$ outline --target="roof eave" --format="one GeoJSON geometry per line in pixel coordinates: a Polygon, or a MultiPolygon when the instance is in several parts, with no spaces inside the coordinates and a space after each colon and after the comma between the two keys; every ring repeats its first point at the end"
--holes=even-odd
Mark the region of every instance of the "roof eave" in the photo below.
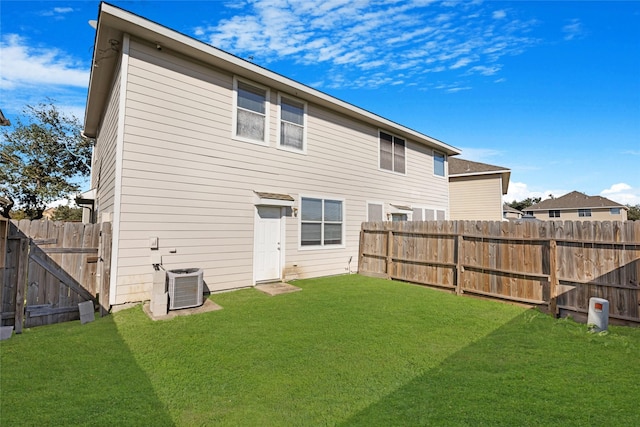
{"type": "Polygon", "coordinates": [[[378,127],[387,127],[404,137],[439,150],[448,155],[460,154],[461,150],[436,139],[428,136],[295,81],[223,51],[205,43],[106,3],[101,2],[94,48],[94,61],[91,73],[85,118],[85,135],[95,138],[112,79],[107,77],[112,76],[118,62],[113,60],[95,67],[96,55],[99,46],[109,46],[108,42],[112,38],[116,38],[121,42],[123,33],[156,43],[164,49],[173,50],[207,64],[227,70],[236,75],[247,78],[314,103],[345,115],[371,124],[378,127]],[[109,71],[107,76],[99,75],[105,71],[109,71]]]}

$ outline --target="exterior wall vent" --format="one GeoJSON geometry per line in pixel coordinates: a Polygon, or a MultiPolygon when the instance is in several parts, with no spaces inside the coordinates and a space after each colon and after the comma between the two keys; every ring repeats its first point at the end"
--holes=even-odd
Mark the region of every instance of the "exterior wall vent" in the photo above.
{"type": "Polygon", "coordinates": [[[167,270],[169,302],[169,309],[172,310],[194,307],[202,305],[203,301],[203,270],[199,268],[190,268],[186,269],[167,270]]]}

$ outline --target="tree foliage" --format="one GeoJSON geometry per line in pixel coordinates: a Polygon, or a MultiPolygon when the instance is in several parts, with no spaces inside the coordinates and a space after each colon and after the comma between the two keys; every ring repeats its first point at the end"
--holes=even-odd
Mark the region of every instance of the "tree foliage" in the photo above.
{"type": "MultiPolygon", "coordinates": [[[[18,118],[16,124],[8,129],[3,129],[0,144],[0,194],[8,198],[31,219],[40,219],[47,204],[66,197],[71,193],[79,191],[79,185],[72,181],[80,177],[85,177],[89,175],[92,140],[82,137],[80,121],[75,117],[66,115],[57,109],[52,100],[34,106],[27,105],[24,110],[25,117],[18,118]]],[[[5,209],[1,214],[9,218],[9,209],[5,209]]]]}
{"type": "Polygon", "coordinates": [[[538,197],[534,197],[534,198],[529,197],[521,201],[515,201],[506,204],[511,207],[520,211],[524,211],[527,208],[531,206],[540,202],[542,198],[538,197]]]}
{"type": "Polygon", "coordinates": [[[82,214],[83,208],[74,208],[64,205],[60,205],[62,206],[57,207],[54,212],[51,219],[55,221],[82,221],[82,214]]]}
{"type": "Polygon", "coordinates": [[[627,213],[627,219],[630,220],[640,220],[640,204],[633,206],[629,204],[626,205],[629,209],[627,213]]]}

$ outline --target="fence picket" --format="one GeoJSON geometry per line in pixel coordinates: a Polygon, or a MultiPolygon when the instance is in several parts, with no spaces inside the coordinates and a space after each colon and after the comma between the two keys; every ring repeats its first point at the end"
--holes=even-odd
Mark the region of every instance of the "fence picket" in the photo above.
{"type": "Polygon", "coordinates": [[[610,300],[610,318],[639,323],[640,290],[637,282],[640,275],[640,222],[617,223],[588,221],[526,222],[428,221],[397,223],[364,223],[362,227],[360,258],[366,260],[375,245],[382,251],[374,254],[386,263],[363,262],[359,267],[359,272],[371,275],[389,274],[398,279],[451,289],[459,294],[468,293],[545,305],[552,313],[582,315],[586,314],[589,297],[600,296],[610,300]],[[384,229],[387,236],[394,236],[383,245],[375,244],[379,229],[384,229]]]}

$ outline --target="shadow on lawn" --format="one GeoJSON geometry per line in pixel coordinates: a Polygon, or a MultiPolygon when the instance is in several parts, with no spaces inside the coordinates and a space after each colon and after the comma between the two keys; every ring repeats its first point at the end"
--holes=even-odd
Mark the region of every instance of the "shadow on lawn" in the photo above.
{"type": "Polygon", "coordinates": [[[119,333],[111,315],[80,327],[77,321],[25,330],[23,334],[2,343],[1,360],[1,425],[137,425],[174,426],[173,422],[163,403],[159,400],[146,373],[140,368],[119,333]],[[60,340],[67,342],[67,347],[55,343],[60,340]]]}
{"type": "Polygon", "coordinates": [[[555,320],[535,310],[530,309],[485,337],[447,358],[443,363],[366,408],[341,424],[346,426],[469,425],[640,425],[633,391],[640,377],[637,373],[629,376],[628,363],[629,354],[625,354],[625,343],[615,342],[615,336],[599,336],[587,334],[585,325],[579,325],[569,320],[555,320]]]}

